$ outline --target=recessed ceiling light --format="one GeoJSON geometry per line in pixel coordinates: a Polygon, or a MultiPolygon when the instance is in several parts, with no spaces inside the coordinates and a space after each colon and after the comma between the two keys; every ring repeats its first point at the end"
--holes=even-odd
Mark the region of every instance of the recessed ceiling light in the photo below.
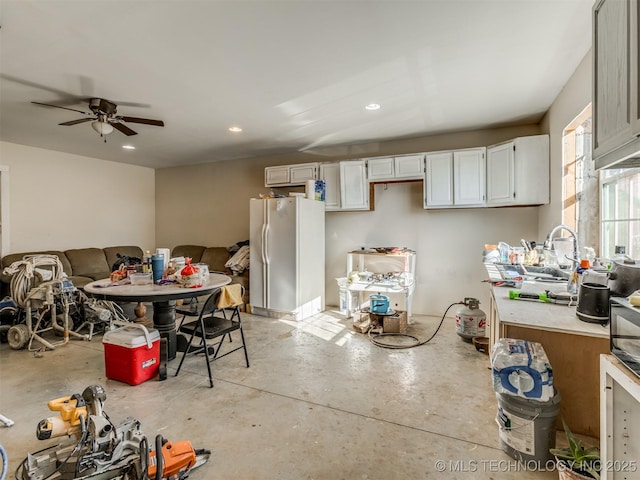
{"type": "Polygon", "coordinates": [[[241,128],[237,126],[232,126],[227,129],[231,132],[236,133],[242,132],[242,128],[241,128]]]}
{"type": "Polygon", "coordinates": [[[366,104],[365,109],[370,110],[377,110],[381,108],[380,104],[375,103],[371,103],[367,105],[366,104]]]}
{"type": "Polygon", "coordinates": [[[123,145],[122,148],[124,149],[131,150],[135,150],[136,147],[132,145],[123,145]]]}

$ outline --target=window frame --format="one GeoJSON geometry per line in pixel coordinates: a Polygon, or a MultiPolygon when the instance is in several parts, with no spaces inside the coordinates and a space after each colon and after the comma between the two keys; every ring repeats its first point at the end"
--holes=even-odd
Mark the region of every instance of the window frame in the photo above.
{"type": "MultiPolygon", "coordinates": [[[[626,255],[640,257],[640,240],[633,244],[633,228],[630,228],[633,222],[637,222],[636,227],[640,226],[640,207],[636,209],[636,213],[637,217],[632,216],[633,210],[631,203],[635,198],[632,190],[627,191],[629,204],[628,208],[630,213],[625,217],[620,218],[618,205],[614,205],[614,211],[613,218],[605,218],[605,213],[609,208],[607,195],[605,195],[605,187],[612,184],[616,190],[614,194],[616,202],[620,200],[617,193],[626,191],[619,184],[623,181],[635,177],[635,182],[640,183],[640,168],[627,168],[625,169],[604,169],[599,171],[599,205],[600,245],[600,256],[604,258],[611,258],[614,254],[614,249],[616,244],[626,246],[626,255]],[[628,224],[626,238],[623,240],[618,238],[614,238],[613,245],[608,246],[607,231],[609,225],[615,225],[618,224],[628,224]]],[[[614,237],[618,234],[614,232],[614,237]]]]}

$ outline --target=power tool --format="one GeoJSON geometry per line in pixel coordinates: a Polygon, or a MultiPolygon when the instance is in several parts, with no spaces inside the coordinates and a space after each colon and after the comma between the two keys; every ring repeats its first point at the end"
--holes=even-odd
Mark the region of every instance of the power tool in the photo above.
{"type": "Polygon", "coordinates": [[[163,479],[181,480],[187,478],[190,472],[207,461],[211,452],[203,449],[195,450],[189,441],[169,442],[160,435],[156,437],[155,450],[151,450],[138,420],[129,417],[116,426],[102,409],[107,396],[103,386],[93,385],[85,388],[82,395],[76,394],[52,400],[47,404],[50,410],[58,412],[58,416],[49,417],[39,422],[36,433],[38,439],[43,440],[59,437],[67,437],[61,443],[27,455],[16,471],[16,480],[102,480],[115,479],[134,480],[163,479]]]}

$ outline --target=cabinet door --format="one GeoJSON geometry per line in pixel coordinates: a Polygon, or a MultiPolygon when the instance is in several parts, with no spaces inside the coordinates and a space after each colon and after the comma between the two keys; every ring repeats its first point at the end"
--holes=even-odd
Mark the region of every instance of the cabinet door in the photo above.
{"type": "Polygon", "coordinates": [[[549,135],[537,135],[517,138],[513,141],[514,152],[515,204],[520,205],[540,205],[549,203],[549,135]]]}
{"type": "Polygon", "coordinates": [[[289,176],[291,185],[304,185],[307,180],[316,180],[317,176],[317,163],[308,163],[310,164],[297,165],[289,167],[290,171],[289,176]]]}
{"type": "Polygon", "coordinates": [[[277,166],[275,167],[265,167],[265,186],[270,186],[285,185],[289,183],[289,166],[277,166]]]}
{"type": "Polygon", "coordinates": [[[372,158],[367,160],[368,166],[368,181],[387,180],[391,180],[395,177],[394,166],[394,157],[389,157],[387,158],[372,158]]]}
{"type": "Polygon", "coordinates": [[[594,91],[593,114],[593,143],[594,157],[598,157],[622,145],[632,139],[631,113],[632,96],[637,97],[632,91],[633,80],[629,85],[631,70],[630,60],[637,63],[637,59],[631,60],[629,48],[630,44],[630,36],[629,21],[635,20],[634,28],[637,28],[637,19],[630,18],[631,0],[602,0],[593,6],[593,71],[594,91]]]}
{"type": "Polygon", "coordinates": [[[394,160],[395,178],[400,179],[421,179],[424,175],[424,155],[420,154],[421,155],[410,155],[395,157],[394,160]]]}
{"type": "Polygon", "coordinates": [[[433,207],[452,206],[454,201],[453,190],[453,156],[452,152],[441,152],[441,153],[426,154],[426,170],[424,186],[425,200],[425,208],[433,207]]]}
{"type": "Polygon", "coordinates": [[[319,178],[325,181],[325,206],[327,211],[333,211],[341,209],[340,196],[340,163],[328,163],[326,164],[320,164],[319,170],[320,170],[319,178]]]}
{"type": "Polygon", "coordinates": [[[344,161],[340,162],[340,180],[341,202],[342,210],[369,210],[369,190],[367,176],[366,165],[364,160],[356,160],[354,161],[344,161]]]}
{"type": "Polygon", "coordinates": [[[483,205],[485,202],[485,148],[480,148],[466,150],[454,151],[454,205],[483,205]]]}
{"type": "Polygon", "coordinates": [[[487,148],[487,204],[491,206],[513,204],[516,196],[514,182],[514,141],[503,144],[487,148]]]}

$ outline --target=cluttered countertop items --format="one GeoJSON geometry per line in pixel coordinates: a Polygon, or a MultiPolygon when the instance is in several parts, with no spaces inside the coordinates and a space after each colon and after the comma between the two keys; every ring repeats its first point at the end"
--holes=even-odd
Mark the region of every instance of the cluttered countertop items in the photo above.
{"type": "Polygon", "coordinates": [[[510,287],[507,292],[492,288],[494,298],[500,309],[501,321],[589,335],[604,336],[603,327],[610,322],[610,298],[623,298],[633,308],[640,308],[640,263],[625,254],[624,247],[616,247],[616,257],[609,259],[596,258],[594,249],[588,247],[580,248],[576,231],[565,225],[559,225],[551,230],[542,246],[521,239],[520,247],[513,247],[502,241],[495,245],[484,245],[483,262],[489,277],[487,281],[494,287],[510,287]],[[570,308],[548,310],[547,304],[559,304],[570,308]],[[553,237],[563,229],[570,233],[570,237],[553,237]],[[534,307],[521,304],[534,302],[538,304],[534,307]],[[528,302],[512,302],[512,300],[525,300],[528,302]]]}

